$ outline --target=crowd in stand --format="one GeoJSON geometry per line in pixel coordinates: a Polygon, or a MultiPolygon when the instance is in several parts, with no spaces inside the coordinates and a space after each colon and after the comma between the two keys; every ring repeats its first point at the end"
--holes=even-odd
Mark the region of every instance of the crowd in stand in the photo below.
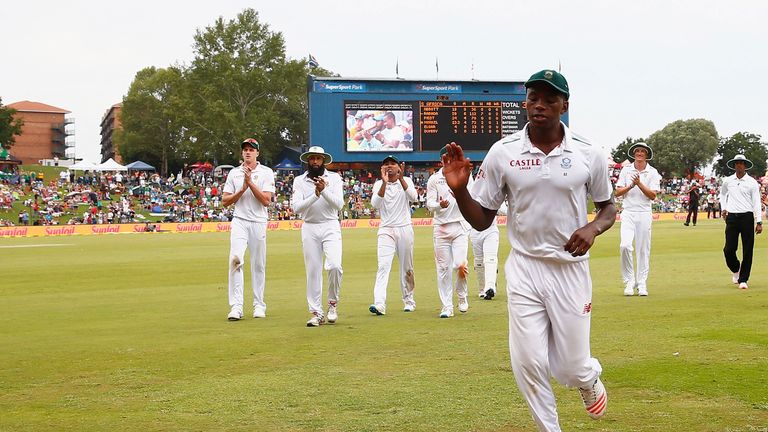
{"type": "MultiPolygon", "coordinates": [[[[142,171],[124,173],[96,172],[75,173],[64,170],[57,180],[44,181],[42,173],[25,172],[12,176],[5,176],[0,182],[0,211],[7,210],[16,202],[23,204],[17,219],[0,219],[0,225],[106,224],[117,223],[145,222],[148,217],[164,222],[199,222],[231,220],[232,210],[222,206],[221,199],[226,173],[215,175],[209,171],[195,171],[162,177],[158,174],[142,171]]],[[[692,181],[697,181],[701,191],[700,209],[709,211],[714,218],[719,215],[718,197],[721,179],[713,177],[701,178],[694,180],[683,178],[664,179],[662,183],[662,194],[654,204],[654,212],[685,212],[688,206],[688,193],[692,181]]],[[[341,216],[346,219],[376,218],[375,210],[370,205],[373,184],[379,176],[379,172],[367,170],[342,170],[346,203],[341,216]]],[[[289,220],[297,217],[290,206],[293,180],[298,171],[277,171],[274,203],[270,208],[270,220],[289,220]]],[[[412,210],[426,206],[426,181],[434,169],[408,167],[407,172],[417,189],[418,203],[413,205],[412,210]]],[[[610,173],[613,184],[618,179],[618,165],[610,173]]]]}

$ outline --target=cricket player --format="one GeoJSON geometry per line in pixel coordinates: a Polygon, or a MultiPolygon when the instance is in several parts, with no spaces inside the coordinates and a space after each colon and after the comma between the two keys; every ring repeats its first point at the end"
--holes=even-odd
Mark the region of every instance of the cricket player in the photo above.
{"type": "Polygon", "coordinates": [[[648,145],[642,142],[638,142],[630,147],[627,152],[629,157],[634,159],[633,163],[622,168],[616,186],[615,193],[616,197],[624,196],[621,213],[620,248],[622,278],[624,283],[624,296],[633,296],[637,287],[638,296],[648,296],[647,281],[649,270],[651,243],[652,211],[652,204],[661,189],[661,177],[657,170],[646,162],[653,158],[653,151],[648,145]],[[633,249],[637,260],[637,272],[634,271],[633,249]]]}
{"type": "Polygon", "coordinates": [[[563,385],[578,388],[589,416],[596,419],[606,414],[607,394],[600,377],[602,366],[590,353],[590,325],[592,306],[592,284],[589,272],[588,253],[596,237],[612,226],[616,215],[608,174],[607,157],[599,148],[573,133],[559,119],[568,110],[569,88],[566,80],[558,71],[544,70],[532,75],[525,84],[528,122],[521,131],[506,137],[494,144],[485,159],[470,192],[467,188],[472,167],[459,145],[452,143],[443,159],[443,173],[465,218],[475,229],[484,230],[492,223],[499,207],[506,200],[509,208],[507,227],[512,249],[505,265],[509,316],[509,343],[512,368],[519,388],[540,431],[561,432],[550,379],[550,373],[563,385]],[[588,222],[586,202],[588,192],[599,211],[592,222],[588,222]]]}
{"type": "Polygon", "coordinates": [[[382,162],[381,171],[381,179],[376,181],[373,187],[372,206],[379,211],[381,222],[378,230],[377,251],[378,268],[374,288],[374,302],[368,310],[375,315],[386,315],[386,306],[387,286],[393,258],[396,253],[400,264],[400,283],[405,312],[415,311],[414,289],[415,285],[413,257],[414,235],[411,218],[410,202],[417,202],[417,194],[411,178],[404,176],[405,164],[400,162],[398,158],[389,154],[382,162]]]}
{"type": "MultiPolygon", "coordinates": [[[[441,302],[440,318],[449,318],[454,316],[453,296],[455,291],[458,298],[458,308],[461,313],[467,312],[469,307],[468,298],[468,265],[467,258],[469,225],[463,218],[454,198],[453,193],[447,184],[441,169],[429,177],[427,184],[427,196],[426,203],[427,207],[433,214],[433,238],[437,277],[438,291],[441,302]],[[452,278],[455,272],[457,278],[452,278]]],[[[440,156],[447,154],[447,146],[440,149],[440,156]]]]}
{"type": "Polygon", "coordinates": [[[307,323],[307,327],[317,327],[325,322],[334,323],[338,320],[337,308],[342,278],[342,239],[339,218],[339,212],[344,203],[343,194],[343,182],[340,175],[325,168],[332,162],[332,156],[319,146],[313,146],[300,156],[301,161],[307,163],[307,171],[294,179],[291,206],[296,213],[300,214],[303,221],[301,232],[304,258],[307,280],[307,299],[309,310],[312,316],[307,323]],[[328,272],[328,314],[324,314],[322,302],[323,262],[325,256],[325,268],[328,272]]]}
{"type": "Polygon", "coordinates": [[[259,155],[260,144],[253,138],[248,138],[241,143],[242,165],[231,170],[227,177],[223,191],[222,202],[224,206],[234,205],[234,212],[231,224],[229,263],[228,292],[230,308],[228,319],[233,322],[243,318],[243,267],[246,248],[250,251],[250,267],[254,300],[253,318],[262,318],[266,317],[266,304],[264,300],[266,256],[266,228],[268,215],[267,210],[275,190],[274,172],[269,168],[259,163],[257,159],[259,155]]]}
{"type": "Polygon", "coordinates": [[[762,234],[762,206],[760,188],[756,180],[745,172],[753,167],[753,163],[741,154],[737,154],[734,158],[726,162],[727,167],[734,170],[734,174],[724,179],[722,184],[720,193],[721,215],[726,224],[725,235],[725,245],[723,250],[726,263],[732,274],[732,282],[742,289],[748,289],[748,282],[751,272],[755,234],[762,234]],[[739,237],[741,237],[743,251],[740,263],[736,253],[738,248],[739,237]]]}
{"type": "MultiPolygon", "coordinates": [[[[488,228],[482,231],[475,230],[474,228],[470,229],[470,239],[472,244],[474,260],[474,268],[478,283],[478,290],[479,298],[487,300],[491,300],[495,297],[496,293],[498,266],[499,230],[495,220],[488,228]]],[[[506,202],[503,202],[497,213],[499,215],[507,215],[507,209],[506,202]]]]}

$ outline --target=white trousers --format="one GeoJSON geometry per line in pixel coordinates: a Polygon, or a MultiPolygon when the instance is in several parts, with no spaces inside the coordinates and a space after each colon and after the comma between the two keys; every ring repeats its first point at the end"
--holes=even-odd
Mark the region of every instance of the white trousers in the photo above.
{"type": "Polygon", "coordinates": [[[651,236],[652,214],[649,212],[632,212],[625,211],[621,212],[620,244],[621,266],[622,279],[625,285],[629,283],[639,286],[645,286],[648,279],[651,244],[651,236]],[[634,271],[633,260],[633,252],[634,250],[637,262],[637,272],[634,271]]]}
{"type": "Polygon", "coordinates": [[[374,305],[386,307],[386,302],[388,281],[394,255],[397,254],[399,260],[400,274],[400,283],[403,301],[405,305],[411,304],[415,306],[414,291],[415,286],[413,256],[414,238],[414,231],[411,225],[399,227],[380,227],[378,231],[378,245],[377,250],[378,266],[374,289],[374,305]]]}
{"type": "Polygon", "coordinates": [[[496,292],[498,265],[499,231],[494,221],[493,225],[484,231],[470,230],[470,239],[472,244],[474,259],[474,267],[478,282],[478,290],[481,294],[490,289],[496,292]]]}
{"type": "Polygon", "coordinates": [[[459,221],[441,225],[435,225],[433,231],[433,238],[439,296],[443,307],[453,308],[453,293],[455,288],[457,296],[461,299],[467,298],[468,288],[467,279],[458,274],[458,269],[462,266],[467,267],[468,231],[459,221]],[[457,275],[455,282],[453,278],[454,271],[457,275]]]}
{"type": "Polygon", "coordinates": [[[233,218],[231,224],[228,285],[229,303],[230,307],[238,306],[242,312],[243,302],[243,288],[244,282],[243,269],[246,247],[249,251],[250,259],[251,280],[254,296],[254,307],[266,309],[264,299],[266,256],[266,223],[260,223],[248,221],[238,218],[233,218]]]}
{"type": "Polygon", "coordinates": [[[550,374],[561,384],[571,387],[580,387],[592,384],[602,370],[600,363],[590,355],[591,286],[588,260],[571,263],[563,263],[529,257],[512,251],[505,265],[507,285],[509,324],[509,346],[512,368],[519,388],[540,431],[556,432],[561,430],[559,425],[555,399],[550,382],[550,374]]]}
{"type": "Polygon", "coordinates": [[[328,302],[335,305],[339,300],[339,296],[343,272],[342,267],[342,239],[339,221],[329,221],[321,223],[304,223],[301,230],[307,285],[306,290],[309,312],[324,315],[322,301],[323,269],[328,270],[328,302]],[[325,264],[323,267],[323,259],[325,259],[325,264]]]}

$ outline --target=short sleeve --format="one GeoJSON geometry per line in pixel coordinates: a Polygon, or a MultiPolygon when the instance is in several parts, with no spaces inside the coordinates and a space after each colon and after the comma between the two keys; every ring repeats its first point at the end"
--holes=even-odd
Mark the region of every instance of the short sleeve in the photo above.
{"type": "Polygon", "coordinates": [[[506,197],[506,188],[504,176],[503,165],[499,162],[505,160],[501,155],[502,147],[501,143],[496,143],[491,148],[482,163],[473,183],[469,183],[469,191],[472,197],[483,207],[490,210],[498,210],[506,197]]]}
{"type": "Polygon", "coordinates": [[[590,164],[591,168],[589,190],[591,196],[594,202],[604,202],[610,200],[612,192],[608,171],[607,155],[597,149],[590,153],[592,160],[590,164]]]}

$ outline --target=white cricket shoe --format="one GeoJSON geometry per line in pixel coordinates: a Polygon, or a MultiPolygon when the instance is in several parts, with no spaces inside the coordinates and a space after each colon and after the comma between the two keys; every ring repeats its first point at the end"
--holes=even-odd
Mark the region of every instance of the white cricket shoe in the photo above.
{"type": "Polygon", "coordinates": [[[265,318],[266,316],[266,309],[263,307],[258,306],[254,306],[253,318],[265,318]]]}
{"type": "Polygon", "coordinates": [[[486,297],[486,293],[484,292],[479,292],[478,297],[481,299],[485,299],[486,297]]]}
{"type": "Polygon", "coordinates": [[[338,317],[337,309],[336,305],[330,304],[328,310],[327,317],[327,321],[330,323],[334,323],[337,321],[338,317]]]}
{"type": "Polygon", "coordinates": [[[228,321],[237,321],[242,319],[243,315],[242,310],[236,307],[232,307],[227,317],[228,321]]]}
{"type": "Polygon", "coordinates": [[[634,282],[630,281],[631,282],[627,282],[625,286],[624,293],[625,296],[633,296],[634,294],[634,282]]]}
{"type": "Polygon", "coordinates": [[[732,282],[735,284],[739,284],[739,278],[740,272],[736,272],[732,274],[732,282]]]}
{"type": "Polygon", "coordinates": [[[460,298],[458,302],[458,308],[459,312],[463,313],[467,312],[469,307],[468,300],[465,298],[460,298]]]}
{"type": "Polygon", "coordinates": [[[386,313],[385,307],[386,306],[373,304],[369,306],[369,311],[374,314],[378,316],[385,315],[386,313]]]}
{"type": "Polygon", "coordinates": [[[593,419],[599,419],[605,414],[607,407],[607,401],[608,401],[606,389],[598,376],[593,384],[585,388],[579,388],[585,407],[589,416],[593,419]]]}
{"type": "Polygon", "coordinates": [[[442,318],[449,318],[454,316],[454,314],[453,307],[447,307],[447,306],[442,308],[439,317],[442,318]]]}
{"type": "Polygon", "coordinates": [[[306,324],[307,327],[317,327],[321,325],[325,322],[325,318],[320,314],[318,313],[314,313],[313,316],[306,324]]]}
{"type": "Polygon", "coordinates": [[[411,312],[415,311],[416,306],[415,305],[413,302],[409,302],[405,304],[403,311],[406,312],[411,312]]]}
{"type": "Polygon", "coordinates": [[[748,289],[748,286],[746,282],[741,282],[738,287],[739,289],[743,289],[744,290],[748,289]]]}
{"type": "Polygon", "coordinates": [[[640,285],[642,286],[638,286],[638,295],[641,296],[648,296],[648,291],[646,286],[644,285],[640,285]]]}

